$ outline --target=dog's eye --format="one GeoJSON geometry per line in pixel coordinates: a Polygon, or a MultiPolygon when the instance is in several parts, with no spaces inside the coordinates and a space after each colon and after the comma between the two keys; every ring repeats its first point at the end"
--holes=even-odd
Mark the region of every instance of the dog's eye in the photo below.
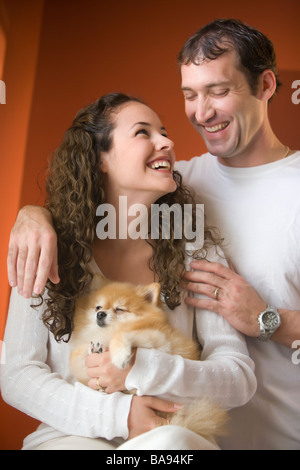
{"type": "Polygon", "coordinates": [[[99,311],[103,308],[100,306],[96,306],[95,309],[97,311],[99,311]]]}
{"type": "Polygon", "coordinates": [[[116,313],[121,313],[127,311],[125,309],[120,307],[116,307],[115,310],[116,313]]]}

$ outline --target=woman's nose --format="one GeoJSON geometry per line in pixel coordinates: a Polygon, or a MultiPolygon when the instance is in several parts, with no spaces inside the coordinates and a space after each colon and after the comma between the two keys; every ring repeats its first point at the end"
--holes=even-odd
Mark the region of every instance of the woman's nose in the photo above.
{"type": "Polygon", "coordinates": [[[167,137],[165,136],[160,136],[157,141],[156,146],[158,150],[164,150],[162,149],[172,150],[174,147],[174,142],[167,137]]]}

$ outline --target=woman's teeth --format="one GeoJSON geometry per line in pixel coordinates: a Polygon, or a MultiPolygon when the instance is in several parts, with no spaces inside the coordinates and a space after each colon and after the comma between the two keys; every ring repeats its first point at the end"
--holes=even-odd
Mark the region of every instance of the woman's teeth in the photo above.
{"type": "Polygon", "coordinates": [[[224,123],[210,127],[205,127],[205,130],[212,133],[215,132],[216,132],[225,128],[229,125],[229,122],[225,122],[227,123],[224,123]]]}
{"type": "Polygon", "coordinates": [[[153,169],[157,170],[158,169],[165,169],[170,170],[171,168],[170,162],[166,161],[157,161],[150,164],[150,168],[153,169]]]}

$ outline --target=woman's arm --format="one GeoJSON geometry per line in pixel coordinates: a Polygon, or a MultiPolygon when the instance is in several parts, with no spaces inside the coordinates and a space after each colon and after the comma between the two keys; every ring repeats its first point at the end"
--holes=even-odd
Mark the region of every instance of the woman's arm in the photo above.
{"type": "Polygon", "coordinates": [[[174,412],[178,411],[178,405],[153,397],[137,397],[133,399],[132,395],[117,393],[110,395],[96,391],[77,382],[73,384],[67,381],[65,377],[70,378],[68,371],[69,349],[65,343],[56,343],[41,320],[41,307],[36,310],[31,309],[32,299],[24,299],[17,295],[17,291],[13,288],[5,334],[6,354],[6,364],[1,365],[1,390],[4,400],[12,406],[40,421],[68,435],[78,435],[91,438],[103,437],[110,440],[116,437],[130,438],[148,430],[158,425],[165,424],[166,420],[157,416],[156,411],[174,412]]]}
{"type": "Polygon", "coordinates": [[[1,365],[1,390],[4,400],[12,406],[66,434],[73,434],[92,438],[101,437],[108,439],[120,436],[126,439],[128,435],[128,429],[127,422],[131,404],[131,396],[120,393],[109,395],[97,392],[77,382],[73,385],[66,380],[68,372],[68,346],[64,343],[57,344],[54,339],[50,342],[48,330],[40,319],[41,309],[33,310],[30,306],[32,299],[24,299],[18,295],[16,289],[13,289],[5,335],[6,357],[6,364],[1,365]]]}
{"type": "Polygon", "coordinates": [[[193,361],[174,355],[170,355],[156,350],[138,349],[136,356],[135,363],[127,377],[126,384],[127,389],[137,388],[139,395],[158,395],[168,399],[183,402],[191,398],[208,397],[225,408],[232,408],[241,406],[248,402],[256,390],[256,379],[254,373],[254,365],[248,354],[244,338],[229,325],[222,317],[207,311],[199,310],[196,315],[197,319],[197,329],[198,337],[203,346],[202,361],[193,361]]]}

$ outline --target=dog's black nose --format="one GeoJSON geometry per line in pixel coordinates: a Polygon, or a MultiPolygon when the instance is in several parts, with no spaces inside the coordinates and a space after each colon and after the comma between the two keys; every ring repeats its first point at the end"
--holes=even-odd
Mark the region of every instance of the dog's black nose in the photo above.
{"type": "Polygon", "coordinates": [[[96,315],[96,319],[98,326],[103,327],[101,326],[105,326],[105,319],[107,315],[107,313],[103,311],[98,311],[96,315]]]}
{"type": "Polygon", "coordinates": [[[98,311],[100,312],[97,312],[97,319],[103,319],[107,316],[106,312],[102,311],[98,311]]]}

